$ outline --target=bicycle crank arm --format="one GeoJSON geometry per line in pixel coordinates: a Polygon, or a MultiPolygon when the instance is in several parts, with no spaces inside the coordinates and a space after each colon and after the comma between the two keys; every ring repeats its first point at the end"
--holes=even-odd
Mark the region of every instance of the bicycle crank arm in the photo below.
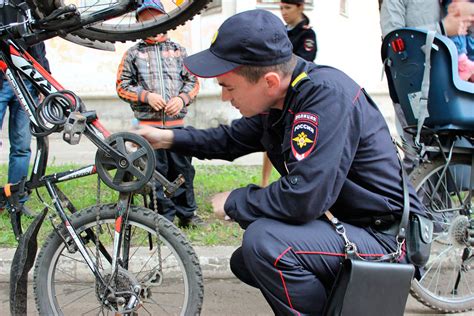
{"type": "Polygon", "coordinates": [[[126,160],[125,156],[118,151],[116,150],[108,144],[101,138],[95,133],[91,129],[88,124],[86,124],[86,128],[84,134],[84,135],[102,151],[107,155],[111,157],[112,159],[118,163],[122,160],[124,159],[126,160]]]}
{"type": "Polygon", "coordinates": [[[173,196],[178,188],[185,182],[184,176],[180,174],[173,182],[171,182],[165,178],[162,174],[155,170],[154,175],[153,173],[153,178],[157,181],[163,186],[164,192],[165,194],[168,198],[173,196]]]}

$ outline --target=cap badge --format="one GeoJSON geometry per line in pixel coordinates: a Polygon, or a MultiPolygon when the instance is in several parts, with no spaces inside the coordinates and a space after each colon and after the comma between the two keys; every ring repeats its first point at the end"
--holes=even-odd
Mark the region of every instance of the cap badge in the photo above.
{"type": "Polygon", "coordinates": [[[216,31],[214,35],[213,36],[213,37],[211,41],[211,45],[214,44],[214,43],[216,40],[218,36],[219,31],[216,31]]]}

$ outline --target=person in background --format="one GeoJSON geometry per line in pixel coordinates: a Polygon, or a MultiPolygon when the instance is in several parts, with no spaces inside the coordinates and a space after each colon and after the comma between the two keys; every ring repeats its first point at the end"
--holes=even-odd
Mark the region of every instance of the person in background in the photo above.
{"type": "MultiPolygon", "coordinates": [[[[276,315],[321,315],[344,256],[344,241],[326,217],[328,209],[342,221],[349,240],[355,243],[359,252],[369,257],[380,257],[397,249],[396,234],[404,203],[401,167],[384,118],[365,90],[344,73],[332,67],[316,65],[294,55],[285,27],[278,17],[266,10],[252,10],[239,13],[227,19],[217,31],[210,48],[185,59],[186,69],[198,76],[208,78],[215,77],[222,89],[222,100],[230,102],[244,116],[227,125],[206,129],[187,128],[176,130],[162,130],[144,126],[134,132],[146,138],[154,148],[163,148],[201,158],[233,160],[249,153],[267,151],[281,177],[266,187],[251,184],[222,194],[213,202],[216,215],[221,218],[227,215],[245,229],[241,247],[237,248],[230,260],[231,271],[242,281],[259,289],[276,315]]],[[[410,196],[411,212],[426,215],[411,184],[407,183],[410,196]]],[[[407,260],[404,255],[398,259],[403,263],[407,260]]]]}
{"type": "Polygon", "coordinates": [[[308,61],[314,61],[316,57],[318,48],[317,45],[316,34],[310,25],[310,20],[304,13],[305,3],[304,5],[304,0],[286,0],[280,2],[280,9],[283,19],[285,22],[288,36],[293,46],[293,53],[302,58],[308,61]]]}
{"type": "MultiPolygon", "coordinates": [[[[8,169],[8,183],[16,183],[28,176],[28,172],[31,153],[31,143],[30,120],[28,115],[20,104],[12,88],[2,72],[0,76],[0,131],[2,128],[4,119],[7,109],[9,110],[8,127],[8,131],[10,143],[10,149],[8,169]]],[[[46,51],[45,45],[43,42],[27,47],[27,52],[48,71],[50,71],[49,62],[46,57],[46,51]]],[[[25,80],[26,87],[36,103],[40,101],[40,95],[34,86],[29,81],[25,80]]],[[[20,207],[23,214],[28,215],[34,215],[24,204],[27,200],[27,197],[20,198],[20,207]]]]}
{"type": "Polygon", "coordinates": [[[470,16],[470,21],[466,21],[470,26],[465,34],[463,32],[465,27],[461,27],[459,35],[451,36],[449,37],[456,45],[458,52],[458,69],[460,78],[464,80],[474,82],[474,29],[472,26],[472,22],[474,19],[474,0],[445,0],[444,3],[449,15],[451,13],[460,16],[465,12],[470,16]],[[463,10],[464,6],[468,9],[463,10]]]}
{"type": "MultiPolygon", "coordinates": [[[[395,29],[406,27],[410,27],[434,31],[440,34],[448,36],[454,36],[466,33],[469,26],[469,15],[463,7],[458,15],[453,12],[446,14],[441,0],[383,0],[380,15],[380,24],[383,37],[395,29]]],[[[399,103],[394,102],[393,104],[396,116],[397,131],[406,145],[410,147],[415,148],[413,136],[405,131],[407,125],[406,118],[399,103]]],[[[406,152],[403,161],[405,170],[410,173],[416,162],[416,157],[406,152]]],[[[389,90],[393,93],[393,88],[389,86],[389,90]]]]}
{"type": "MultiPolygon", "coordinates": [[[[187,108],[194,100],[199,90],[199,83],[196,77],[188,72],[183,65],[183,60],[186,56],[186,50],[180,45],[170,40],[166,34],[160,34],[141,41],[129,49],[124,55],[118,69],[116,88],[119,97],[130,104],[139,125],[147,125],[159,129],[180,129],[184,127],[184,118],[187,113],[187,108]]],[[[172,198],[168,198],[164,195],[163,188],[160,184],[156,184],[158,208],[159,213],[173,223],[175,216],[179,217],[178,226],[183,227],[203,226],[204,222],[196,213],[197,206],[195,200],[193,183],[195,174],[195,170],[191,163],[191,157],[174,153],[163,149],[155,150],[157,170],[170,180],[174,180],[181,173],[185,179],[185,183],[180,187],[172,198]]],[[[167,13],[159,0],[145,0],[137,11],[137,20],[143,22],[160,16],[167,13]]],[[[153,194],[151,194],[152,207],[155,203],[153,194]]]]}
{"type": "MultiPolygon", "coordinates": [[[[310,25],[310,20],[304,13],[304,0],[286,0],[280,2],[280,9],[282,17],[286,24],[287,34],[292,44],[294,54],[308,61],[314,61],[316,57],[318,48],[317,45],[316,34],[310,25]]],[[[266,153],[263,155],[262,176],[261,186],[268,186],[272,168],[272,165],[266,153]]]]}

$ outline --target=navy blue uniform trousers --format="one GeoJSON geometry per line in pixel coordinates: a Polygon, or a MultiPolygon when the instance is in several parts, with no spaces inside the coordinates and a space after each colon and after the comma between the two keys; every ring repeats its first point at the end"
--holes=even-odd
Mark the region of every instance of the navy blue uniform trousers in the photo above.
{"type": "MultiPolygon", "coordinates": [[[[158,209],[159,213],[172,222],[176,214],[177,218],[191,218],[197,208],[195,200],[193,183],[195,175],[195,170],[191,162],[191,157],[169,151],[163,149],[155,150],[156,162],[156,169],[169,180],[174,181],[181,173],[186,181],[177,189],[172,198],[168,198],[164,194],[162,185],[158,183],[156,185],[158,205],[158,209]]],[[[151,204],[153,207],[153,199],[151,204]]]]}
{"type": "MultiPolygon", "coordinates": [[[[260,219],[249,225],[244,234],[242,246],[233,253],[230,263],[232,272],[242,281],[252,286],[259,288],[276,315],[321,315],[323,311],[326,301],[344,256],[344,241],[329,222],[322,220],[317,220],[301,225],[293,225],[270,219],[260,219]]],[[[384,255],[390,252],[378,242],[375,236],[364,229],[343,222],[348,238],[357,245],[359,253],[367,255],[368,259],[384,255]]],[[[392,236],[385,235],[384,241],[391,240],[392,236]]],[[[396,247],[395,237],[391,246],[396,247]]]]}

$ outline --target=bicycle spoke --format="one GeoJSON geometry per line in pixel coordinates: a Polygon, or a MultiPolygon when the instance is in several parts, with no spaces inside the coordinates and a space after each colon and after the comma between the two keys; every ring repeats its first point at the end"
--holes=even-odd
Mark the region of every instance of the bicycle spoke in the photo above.
{"type": "Polygon", "coordinates": [[[463,237],[467,228],[467,221],[471,216],[470,184],[471,162],[471,157],[453,155],[449,168],[445,169],[445,161],[440,157],[421,165],[411,176],[420,199],[427,211],[432,216],[435,227],[431,252],[431,257],[420,279],[414,283],[413,290],[417,293],[415,297],[428,306],[434,306],[441,311],[448,312],[459,312],[474,309],[474,273],[469,260],[463,262],[463,251],[473,251],[465,248],[463,237]],[[442,177],[443,170],[447,170],[442,177]]]}
{"type": "Polygon", "coordinates": [[[71,304],[76,302],[87,295],[90,295],[88,294],[93,293],[94,289],[90,291],[76,298],[75,298],[67,303],[62,305],[63,309],[64,308],[70,305],[71,304]]]}
{"type": "MultiPolygon", "coordinates": [[[[93,286],[89,286],[83,285],[85,287],[81,289],[72,290],[68,290],[67,293],[65,292],[61,294],[56,294],[56,297],[58,297],[66,295],[70,295],[71,293],[75,293],[84,291],[89,290],[89,292],[88,293],[92,291],[94,290],[94,288],[93,286]],[[92,287],[92,290],[91,289],[92,287]]],[[[80,285],[75,284],[75,288],[76,287],[80,285]]]]}
{"type": "MultiPolygon", "coordinates": [[[[118,308],[116,300],[101,301],[98,297],[106,297],[115,291],[120,299],[132,286],[139,285],[143,286],[139,305],[142,313],[151,315],[162,314],[187,314],[186,309],[194,305],[191,314],[199,314],[200,306],[199,299],[193,293],[199,293],[199,288],[190,293],[190,286],[195,286],[193,275],[188,275],[183,260],[179,253],[193,253],[190,249],[177,251],[175,247],[187,245],[184,239],[178,242],[171,242],[166,238],[176,238],[180,233],[173,225],[167,225],[159,228],[160,232],[164,231],[167,235],[156,237],[158,215],[149,211],[141,212],[133,211],[133,206],[127,214],[127,225],[130,225],[130,245],[128,261],[128,269],[124,269],[119,260],[118,269],[113,274],[110,270],[110,266],[100,252],[94,261],[97,265],[98,271],[105,284],[98,283],[79,253],[72,254],[68,253],[68,249],[57,234],[51,235],[58,241],[54,253],[50,253],[49,257],[51,261],[47,266],[52,272],[41,273],[40,276],[54,275],[52,280],[45,282],[47,278],[40,282],[44,292],[48,292],[50,297],[55,298],[53,303],[63,315],[82,314],[113,314],[113,310],[118,308]],[[150,233],[161,248],[156,247],[150,251],[148,237],[150,233]],[[88,307],[84,309],[83,302],[88,302],[88,307]],[[78,269],[73,274],[71,268],[78,269]],[[159,249],[163,257],[159,258],[159,249]],[[137,218],[144,222],[137,222],[137,218]]],[[[107,248],[112,247],[115,222],[115,206],[111,205],[106,211],[102,208],[86,213],[87,219],[77,231],[82,237],[85,231],[94,231],[94,236],[87,241],[95,239],[107,248]],[[97,230],[98,222],[101,229],[97,230]],[[101,217],[97,223],[97,216],[101,217]]],[[[94,242],[88,242],[85,248],[88,254],[93,258],[97,255],[94,242]]],[[[83,216],[82,212],[78,212],[77,217],[83,216]]],[[[193,258],[193,262],[197,262],[197,258],[193,258]]],[[[35,291],[38,295],[39,286],[35,291]]],[[[49,311],[42,314],[51,314],[49,311]]]]}

